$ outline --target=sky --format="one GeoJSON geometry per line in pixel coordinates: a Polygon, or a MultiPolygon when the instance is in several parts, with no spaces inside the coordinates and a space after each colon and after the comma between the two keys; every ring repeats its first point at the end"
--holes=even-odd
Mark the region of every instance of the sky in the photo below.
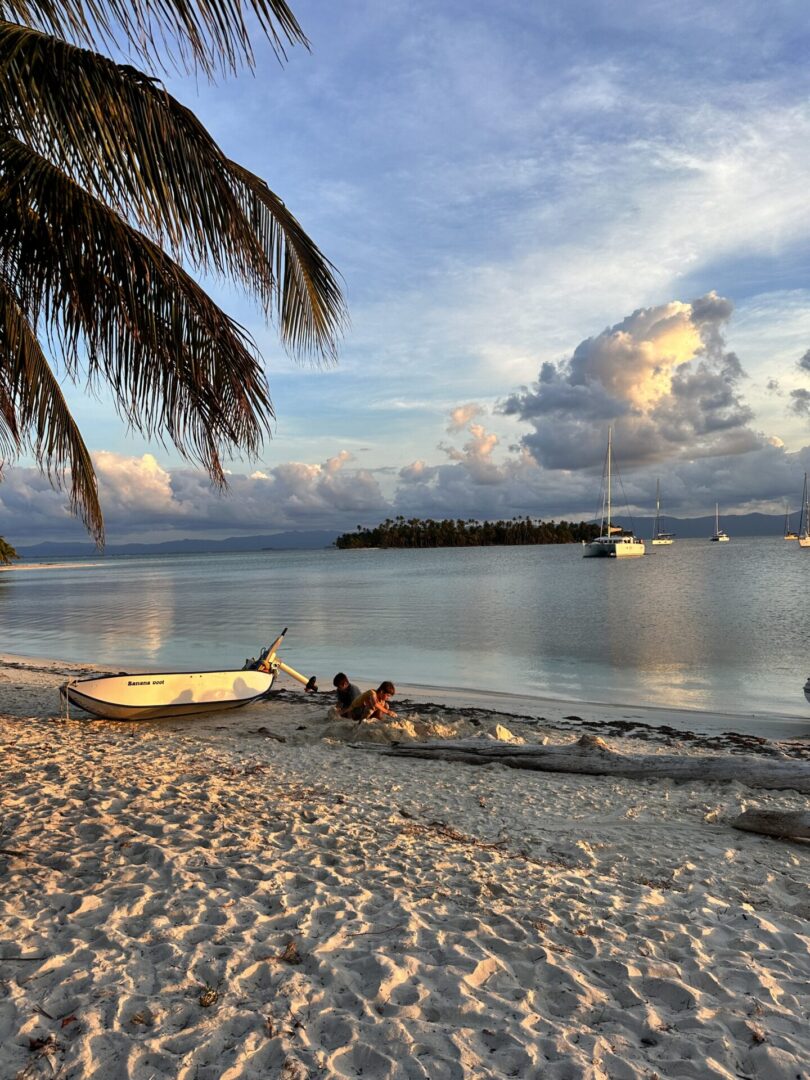
{"type": "MultiPolygon", "coordinates": [[[[351,321],[334,367],[298,366],[286,356],[254,305],[225,282],[206,282],[218,303],[250,329],[264,357],[278,422],[260,461],[234,461],[224,497],[170,447],[131,436],[106,401],[66,385],[66,394],[96,462],[109,542],[319,528],[349,529],[393,516],[593,518],[609,424],[631,513],[650,514],[659,477],[666,512],[679,516],[758,511],[797,509],[810,454],[810,39],[805,5],[798,0],[693,2],[571,0],[564,4],[469,0],[298,0],[293,6],[313,48],[295,48],[282,66],[266,43],[256,41],[257,69],[209,84],[199,77],[167,78],[171,92],[195,111],[227,153],[269,181],[342,274],[351,321]]],[[[19,543],[83,537],[59,493],[26,461],[2,469],[0,533],[19,543]]]]}

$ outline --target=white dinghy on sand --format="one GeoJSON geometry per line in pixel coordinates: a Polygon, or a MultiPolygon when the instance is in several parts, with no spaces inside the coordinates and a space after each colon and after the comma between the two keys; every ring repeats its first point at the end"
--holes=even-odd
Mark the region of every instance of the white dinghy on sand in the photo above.
{"type": "Polygon", "coordinates": [[[251,662],[242,670],[134,674],[102,676],[70,681],[60,686],[60,694],[66,702],[104,719],[135,721],[194,716],[238,708],[249,704],[268,694],[280,670],[304,684],[309,691],[317,691],[315,677],[307,678],[279,660],[275,654],[287,632],[286,628],[273,644],[263,651],[258,661],[251,662]]]}

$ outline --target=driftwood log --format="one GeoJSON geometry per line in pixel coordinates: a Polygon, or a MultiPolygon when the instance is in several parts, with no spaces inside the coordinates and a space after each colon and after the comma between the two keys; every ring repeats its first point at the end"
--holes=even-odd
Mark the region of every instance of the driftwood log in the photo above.
{"type": "Polygon", "coordinates": [[[751,787],[773,789],[791,789],[810,795],[810,761],[786,758],[781,760],[739,755],[714,756],[652,755],[630,755],[611,749],[598,736],[583,735],[577,743],[564,745],[508,744],[479,740],[448,741],[387,746],[376,744],[356,744],[359,748],[392,756],[425,758],[479,765],[496,763],[518,769],[626,777],[643,780],[668,778],[677,781],[735,781],[751,787]]]}
{"type": "Polygon", "coordinates": [[[771,811],[767,810],[749,809],[730,823],[736,829],[777,837],[802,838],[810,838],[810,812],[771,811]]]}

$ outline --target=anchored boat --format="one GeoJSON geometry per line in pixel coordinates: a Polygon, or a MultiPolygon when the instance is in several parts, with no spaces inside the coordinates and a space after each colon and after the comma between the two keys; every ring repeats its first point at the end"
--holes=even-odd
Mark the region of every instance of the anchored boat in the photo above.
{"type": "Polygon", "coordinates": [[[275,654],[286,633],[286,628],[273,644],[263,651],[258,661],[250,661],[243,670],[130,674],[124,673],[114,676],[101,676],[65,682],[59,691],[65,701],[101,718],[117,720],[149,720],[200,715],[239,708],[267,696],[280,670],[303,683],[309,691],[317,690],[315,677],[307,678],[279,660],[275,654]]]}
{"type": "Polygon", "coordinates": [[[661,527],[662,520],[660,512],[660,480],[657,480],[656,493],[656,509],[653,535],[650,543],[655,546],[668,546],[673,544],[674,540],[674,533],[663,531],[661,527]]]}
{"type": "Polygon", "coordinates": [[[788,502],[787,504],[786,502],[785,511],[784,540],[789,541],[793,541],[798,540],[798,533],[791,528],[790,521],[791,515],[788,502]]]}
{"type": "Polygon", "coordinates": [[[713,542],[730,542],[730,537],[726,532],[720,528],[719,519],[719,504],[716,503],[715,528],[715,533],[709,538],[713,542]]]}
{"type": "Polygon", "coordinates": [[[583,541],[583,557],[603,557],[620,558],[632,556],[641,556],[645,554],[645,545],[643,540],[611,524],[612,505],[611,500],[612,468],[612,427],[608,428],[608,441],[604,477],[604,499],[600,535],[590,542],[583,541]]]}
{"type": "Polygon", "coordinates": [[[808,480],[807,473],[805,473],[801,512],[798,536],[798,544],[800,548],[810,548],[810,497],[808,494],[808,480]]]}

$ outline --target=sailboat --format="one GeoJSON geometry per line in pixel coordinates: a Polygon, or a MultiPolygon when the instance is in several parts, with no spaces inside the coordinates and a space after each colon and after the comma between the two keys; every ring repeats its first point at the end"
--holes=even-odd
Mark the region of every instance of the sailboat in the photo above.
{"type": "Polygon", "coordinates": [[[807,472],[804,475],[804,484],[798,534],[798,543],[800,548],[810,548],[810,497],[808,494],[808,483],[807,472]]]}
{"type": "Polygon", "coordinates": [[[728,534],[723,530],[720,529],[719,522],[719,504],[716,503],[716,513],[715,517],[716,521],[715,526],[715,533],[711,536],[710,540],[714,542],[729,542],[730,538],[728,534]]]}
{"type": "Polygon", "coordinates": [[[789,504],[786,502],[785,513],[784,540],[789,541],[798,540],[798,533],[794,531],[790,528],[790,517],[789,504]]]}
{"type": "Polygon", "coordinates": [[[657,480],[656,493],[656,510],[653,535],[651,541],[652,545],[669,545],[673,544],[674,538],[674,534],[667,532],[661,531],[660,500],[660,480],[657,480]]]}
{"type": "Polygon", "coordinates": [[[591,542],[583,542],[583,557],[606,557],[619,558],[645,555],[644,541],[630,534],[626,534],[620,527],[611,525],[612,437],[612,427],[609,427],[605,471],[605,497],[599,536],[591,542]]]}

